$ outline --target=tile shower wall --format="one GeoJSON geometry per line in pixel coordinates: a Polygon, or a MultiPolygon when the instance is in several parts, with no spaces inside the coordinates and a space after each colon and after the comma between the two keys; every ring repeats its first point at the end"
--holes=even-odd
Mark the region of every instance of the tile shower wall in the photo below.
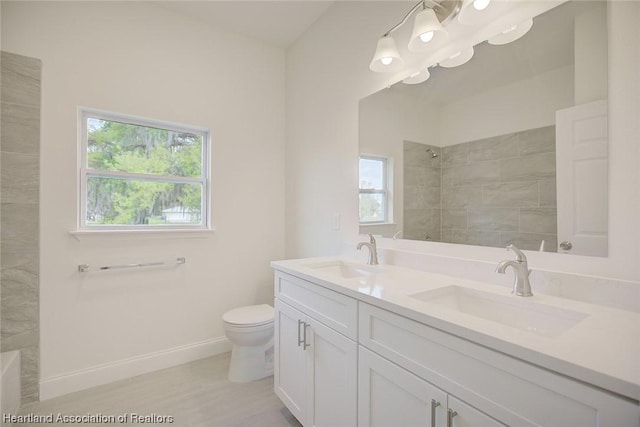
{"type": "Polygon", "coordinates": [[[441,148],[408,141],[404,141],[403,152],[403,186],[404,190],[403,207],[404,216],[403,221],[403,238],[414,240],[428,240],[441,241],[441,155],[441,148]],[[430,153],[427,149],[431,149],[430,153]]]}
{"type": "Polygon", "coordinates": [[[21,361],[22,403],[26,403],[39,400],[38,380],[39,376],[39,172],[41,61],[2,51],[0,80],[1,116],[0,154],[1,162],[0,200],[1,210],[0,214],[1,228],[0,288],[1,312],[0,317],[1,351],[21,350],[21,361]]]}
{"type": "Polygon", "coordinates": [[[549,126],[441,148],[441,156],[429,159],[419,167],[418,151],[430,148],[438,154],[437,148],[419,144],[405,143],[405,237],[424,240],[428,236],[434,240],[453,243],[499,247],[512,243],[523,249],[538,250],[544,240],[545,251],[557,251],[557,217],[555,189],[555,126],[549,126]],[[439,219],[433,219],[439,213],[439,219]]]}

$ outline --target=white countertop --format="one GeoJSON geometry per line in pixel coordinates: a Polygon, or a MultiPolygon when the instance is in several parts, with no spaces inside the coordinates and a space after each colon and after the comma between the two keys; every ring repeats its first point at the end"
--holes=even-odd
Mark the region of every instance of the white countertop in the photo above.
{"type": "Polygon", "coordinates": [[[361,262],[337,257],[321,257],[271,262],[273,268],[317,283],[324,287],[412,319],[457,336],[539,366],[590,384],[637,401],[640,400],[640,314],[608,307],[536,293],[535,284],[531,284],[535,296],[526,298],[511,295],[509,288],[390,265],[367,266],[361,262]],[[452,285],[469,288],[504,297],[517,298],[517,304],[541,304],[551,309],[558,308],[584,314],[583,319],[557,336],[547,336],[495,322],[419,300],[411,295],[452,285]],[[313,266],[340,261],[368,269],[375,274],[350,278],[341,277],[313,266]]]}

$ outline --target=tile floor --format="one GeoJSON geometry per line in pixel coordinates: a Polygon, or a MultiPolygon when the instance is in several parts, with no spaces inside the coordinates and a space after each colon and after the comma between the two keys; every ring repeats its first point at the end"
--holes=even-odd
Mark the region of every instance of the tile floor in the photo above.
{"type": "MultiPolygon", "coordinates": [[[[273,391],[273,377],[245,384],[229,383],[226,378],[230,353],[226,353],[217,356],[70,394],[56,398],[23,406],[20,415],[53,415],[54,425],[63,423],[55,423],[57,416],[90,415],[115,416],[115,422],[70,424],[88,426],[113,425],[122,426],[144,426],[209,427],[300,427],[301,425],[284,406],[273,391]],[[161,416],[173,417],[173,423],[162,422],[161,416]],[[127,421],[121,422],[118,417],[127,416],[127,421]],[[133,419],[137,413],[139,418],[133,419]]],[[[15,427],[51,425],[51,423],[15,423],[15,427]]]]}

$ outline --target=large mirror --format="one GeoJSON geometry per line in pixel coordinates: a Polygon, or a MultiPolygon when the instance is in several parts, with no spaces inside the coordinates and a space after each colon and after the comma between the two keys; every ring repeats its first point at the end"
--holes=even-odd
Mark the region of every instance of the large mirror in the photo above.
{"type": "Polygon", "coordinates": [[[431,67],[431,78],[422,83],[413,85],[399,83],[363,99],[360,104],[360,232],[388,237],[498,247],[513,243],[523,249],[607,257],[607,2],[570,0],[536,17],[530,31],[518,40],[505,45],[491,45],[485,42],[475,46],[475,54],[470,61],[456,68],[431,67]]]}

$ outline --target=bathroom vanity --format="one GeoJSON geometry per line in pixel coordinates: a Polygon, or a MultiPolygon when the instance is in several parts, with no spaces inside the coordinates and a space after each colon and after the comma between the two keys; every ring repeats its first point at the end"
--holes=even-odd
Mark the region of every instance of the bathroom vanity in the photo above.
{"type": "Polygon", "coordinates": [[[491,426],[639,426],[640,370],[640,314],[546,295],[538,295],[528,298],[514,296],[504,287],[390,265],[371,266],[338,258],[313,258],[272,262],[275,273],[275,357],[274,382],[275,392],[304,426],[428,426],[432,427],[491,426]]]}

